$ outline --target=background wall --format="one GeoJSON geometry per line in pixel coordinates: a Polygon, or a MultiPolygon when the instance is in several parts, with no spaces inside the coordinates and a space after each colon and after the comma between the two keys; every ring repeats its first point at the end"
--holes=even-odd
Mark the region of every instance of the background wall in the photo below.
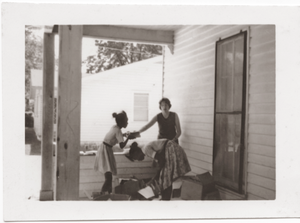
{"type": "MultiPolygon", "coordinates": [[[[224,38],[239,33],[241,29],[245,29],[249,26],[241,25],[237,26],[231,25],[218,26],[208,25],[206,26],[186,26],[175,33],[174,55],[167,48],[165,57],[164,96],[169,97],[172,103],[172,110],[178,113],[181,122],[182,134],[180,141],[186,152],[194,174],[199,174],[208,171],[212,173],[214,111],[215,45],[219,38],[224,38]]],[[[248,148],[245,157],[245,166],[247,170],[246,180],[249,199],[275,199],[275,193],[275,26],[250,26],[250,39],[248,49],[250,54],[248,63],[249,73],[247,85],[248,89],[247,114],[248,112],[246,135],[248,148]]]]}
{"type": "MultiPolygon", "coordinates": [[[[81,141],[86,142],[90,141],[95,142],[102,142],[105,135],[114,124],[115,126],[115,120],[112,116],[113,111],[118,113],[124,110],[127,114],[129,119],[127,128],[122,130],[123,132],[130,131],[137,131],[149,121],[151,120],[153,116],[160,112],[158,103],[162,96],[162,56],[160,56],[110,70],[87,77],[82,78],[81,125],[81,141]],[[134,93],[149,93],[149,114],[148,121],[133,121],[134,101],[134,93]]],[[[156,139],[158,132],[157,124],[142,134],[142,137],[135,140],[139,143],[144,143],[147,141],[156,139]]]]}

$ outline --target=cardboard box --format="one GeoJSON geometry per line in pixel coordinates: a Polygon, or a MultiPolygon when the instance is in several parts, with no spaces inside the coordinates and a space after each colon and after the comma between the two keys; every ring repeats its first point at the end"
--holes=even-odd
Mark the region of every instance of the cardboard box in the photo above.
{"type": "Polygon", "coordinates": [[[181,192],[181,198],[184,200],[204,200],[204,199],[206,195],[207,194],[216,190],[215,188],[215,184],[213,178],[208,171],[206,173],[194,176],[184,177],[183,176],[183,180],[181,192]]]}
{"type": "Polygon", "coordinates": [[[128,181],[124,182],[126,183],[121,183],[121,184],[115,187],[115,193],[118,194],[124,194],[131,195],[131,196],[135,194],[140,189],[140,185],[139,181],[130,180],[128,181]]]}
{"type": "Polygon", "coordinates": [[[202,200],[203,192],[203,185],[201,184],[200,183],[185,179],[183,182],[181,192],[181,199],[186,200],[202,200]]]}
{"type": "Polygon", "coordinates": [[[204,200],[221,200],[220,194],[218,190],[216,188],[216,190],[206,194],[204,198],[204,200]]]}

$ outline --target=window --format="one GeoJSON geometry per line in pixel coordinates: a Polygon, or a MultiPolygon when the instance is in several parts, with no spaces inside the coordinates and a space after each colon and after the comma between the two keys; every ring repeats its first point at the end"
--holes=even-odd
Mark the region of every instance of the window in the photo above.
{"type": "Polygon", "coordinates": [[[243,32],[239,34],[216,42],[216,59],[215,94],[214,132],[213,163],[213,175],[217,184],[228,188],[237,192],[242,193],[243,181],[243,159],[244,143],[245,121],[245,113],[246,67],[246,42],[247,32],[243,32]]]}
{"type": "Polygon", "coordinates": [[[145,93],[134,93],[134,121],[148,121],[148,104],[149,94],[145,93]]]}

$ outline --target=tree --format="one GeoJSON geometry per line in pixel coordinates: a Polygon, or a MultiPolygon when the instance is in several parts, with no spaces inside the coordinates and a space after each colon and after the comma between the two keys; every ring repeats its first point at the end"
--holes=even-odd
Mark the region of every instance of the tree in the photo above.
{"type": "Polygon", "coordinates": [[[42,64],[43,52],[43,43],[41,38],[35,35],[34,31],[39,30],[42,28],[38,26],[25,26],[25,94],[26,108],[28,109],[29,104],[30,90],[31,75],[30,73],[31,69],[37,69],[42,64]]]}
{"type": "Polygon", "coordinates": [[[158,45],[150,45],[133,43],[117,42],[102,40],[95,40],[95,46],[98,47],[96,55],[92,55],[87,57],[88,58],[82,62],[86,65],[86,73],[97,73],[117,67],[143,60],[157,56],[162,54],[162,46],[158,45]]]}

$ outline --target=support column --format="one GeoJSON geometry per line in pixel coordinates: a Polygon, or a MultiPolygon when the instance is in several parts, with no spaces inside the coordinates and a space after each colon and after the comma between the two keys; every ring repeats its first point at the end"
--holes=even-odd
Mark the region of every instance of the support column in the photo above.
{"type": "Polygon", "coordinates": [[[80,158],[79,154],[80,148],[80,123],[81,101],[81,58],[82,36],[82,25],[63,25],[59,27],[59,71],[58,90],[58,111],[57,134],[56,174],[56,189],[55,194],[56,200],[79,200],[79,172],[80,158]]]}
{"type": "Polygon", "coordinates": [[[43,91],[42,128],[42,141],[41,146],[42,168],[42,178],[40,196],[40,200],[43,201],[53,200],[53,189],[52,180],[53,182],[52,173],[52,161],[53,139],[53,115],[54,81],[54,71],[55,67],[54,62],[54,34],[50,33],[44,33],[43,66],[43,91]]]}

